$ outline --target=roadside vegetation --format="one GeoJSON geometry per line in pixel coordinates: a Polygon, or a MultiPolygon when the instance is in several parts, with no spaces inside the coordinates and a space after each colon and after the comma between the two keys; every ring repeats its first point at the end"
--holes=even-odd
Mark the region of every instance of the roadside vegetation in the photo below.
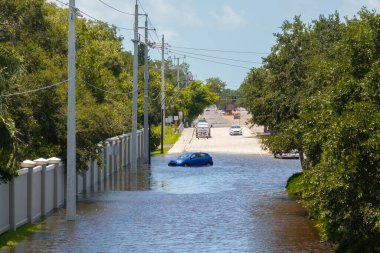
{"type": "Polygon", "coordinates": [[[27,224],[22,226],[15,231],[9,231],[5,233],[0,236],[0,250],[4,250],[9,249],[13,247],[18,243],[28,238],[41,229],[41,224],[27,224]]]}
{"type": "Polygon", "coordinates": [[[337,252],[380,252],[380,71],[380,14],[363,8],[353,19],[340,18],[338,13],[327,16],[322,16],[308,24],[302,22],[300,17],[296,16],[292,21],[285,21],[281,27],[281,32],[275,34],[276,42],[273,46],[262,67],[251,69],[240,88],[243,99],[242,103],[252,115],[252,123],[269,126],[271,135],[263,141],[272,152],[287,151],[298,148],[301,157],[302,173],[295,176],[288,181],[288,192],[299,197],[308,209],[311,217],[316,220],[323,241],[337,245],[337,252]]]}
{"type": "MultiPolygon", "coordinates": [[[[178,139],[179,139],[181,135],[182,134],[177,132],[177,127],[174,125],[165,125],[165,129],[164,148],[164,154],[166,154],[170,148],[170,146],[175,144],[178,139]],[[166,148],[165,145],[169,145],[166,148]]],[[[153,155],[162,155],[161,152],[160,144],[161,130],[161,126],[159,125],[152,128],[153,135],[157,137],[155,141],[157,142],[151,147],[156,148],[150,153],[153,155]]]]}
{"type": "MultiPolygon", "coordinates": [[[[67,55],[68,11],[43,0],[16,0],[12,1],[0,0],[0,21],[2,28],[0,32],[0,94],[4,95],[36,89],[54,84],[57,86],[35,92],[0,98],[0,182],[5,182],[15,176],[20,160],[57,156],[65,161],[66,153],[67,81],[67,55]]],[[[96,143],[108,138],[131,130],[132,54],[124,50],[122,44],[123,38],[118,34],[117,29],[102,22],[89,20],[85,18],[78,18],[76,22],[77,44],[77,70],[76,74],[77,104],[77,170],[86,170],[86,163],[90,157],[97,158],[96,143]]],[[[185,120],[190,122],[207,106],[216,102],[218,96],[200,81],[193,81],[186,86],[182,83],[179,92],[176,83],[176,71],[171,66],[171,61],[165,61],[166,71],[165,81],[166,89],[165,99],[167,107],[166,115],[178,115],[178,111],[184,111],[185,120]]],[[[160,72],[161,62],[149,59],[150,79],[150,122],[152,126],[159,125],[162,98],[160,97],[161,81],[160,72]]],[[[143,94],[140,92],[138,100],[138,123],[140,129],[143,125],[143,94]]],[[[143,92],[143,66],[139,68],[139,89],[143,92]]],[[[181,77],[185,76],[189,68],[189,64],[181,64],[181,77]]],[[[139,64],[144,65],[143,60],[140,56],[139,64]]],[[[157,145],[157,141],[152,141],[153,145],[157,145]]]]}

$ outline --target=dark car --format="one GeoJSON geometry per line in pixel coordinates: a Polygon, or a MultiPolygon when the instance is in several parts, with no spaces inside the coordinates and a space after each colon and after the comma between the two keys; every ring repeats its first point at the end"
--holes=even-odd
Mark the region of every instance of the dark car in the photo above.
{"type": "Polygon", "coordinates": [[[168,164],[170,166],[181,166],[185,167],[194,166],[211,166],[213,165],[213,161],[211,156],[207,153],[201,152],[192,152],[190,153],[185,153],[181,155],[176,159],[174,160],[170,160],[168,164]]]}

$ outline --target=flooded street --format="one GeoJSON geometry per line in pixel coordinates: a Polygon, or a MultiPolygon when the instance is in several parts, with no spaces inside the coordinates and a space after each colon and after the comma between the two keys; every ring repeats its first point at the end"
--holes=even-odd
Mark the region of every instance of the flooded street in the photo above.
{"type": "Polygon", "coordinates": [[[78,205],[78,216],[76,222],[66,222],[64,209],[55,213],[42,223],[43,230],[8,252],[332,252],[329,248],[320,243],[316,233],[307,219],[305,211],[295,202],[289,199],[284,191],[285,184],[288,177],[299,170],[299,160],[277,160],[268,155],[231,155],[210,153],[214,159],[214,166],[208,167],[172,168],[167,166],[168,160],[174,156],[153,157],[151,169],[141,169],[137,175],[124,173],[113,178],[112,183],[105,187],[106,191],[88,194],[80,198],[78,205]]]}

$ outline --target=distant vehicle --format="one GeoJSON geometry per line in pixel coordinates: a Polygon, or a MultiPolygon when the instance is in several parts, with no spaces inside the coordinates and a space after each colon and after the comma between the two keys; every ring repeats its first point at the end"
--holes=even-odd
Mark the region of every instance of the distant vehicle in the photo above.
{"type": "Polygon", "coordinates": [[[242,130],[241,126],[237,125],[232,125],[229,130],[229,134],[232,135],[242,135],[242,130]]]}
{"type": "Polygon", "coordinates": [[[293,149],[288,152],[275,152],[274,155],[275,158],[286,159],[298,159],[299,157],[299,153],[297,149],[293,149]]]}
{"type": "Polygon", "coordinates": [[[211,156],[207,153],[199,152],[192,152],[190,153],[185,153],[181,155],[177,158],[169,161],[168,166],[181,166],[185,167],[194,166],[212,166],[213,164],[213,160],[211,156]]]}
{"type": "Polygon", "coordinates": [[[240,119],[240,113],[239,113],[235,112],[237,113],[233,113],[234,119],[240,119]]]}
{"type": "Polygon", "coordinates": [[[196,138],[211,138],[211,127],[207,121],[202,119],[200,120],[199,120],[195,127],[196,134],[196,138]]]}

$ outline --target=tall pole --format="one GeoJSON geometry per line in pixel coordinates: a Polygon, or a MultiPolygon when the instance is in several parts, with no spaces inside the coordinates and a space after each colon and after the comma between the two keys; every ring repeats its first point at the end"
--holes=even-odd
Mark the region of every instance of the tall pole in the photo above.
{"type": "Polygon", "coordinates": [[[146,14],[145,27],[145,40],[144,61],[145,64],[144,69],[144,156],[143,154],[144,159],[144,163],[149,163],[149,158],[150,154],[149,149],[149,121],[148,123],[149,117],[148,113],[149,99],[149,83],[148,85],[149,80],[148,59],[148,17],[146,14]]]}
{"type": "Polygon", "coordinates": [[[161,79],[162,77],[161,84],[161,152],[163,155],[164,151],[163,147],[165,132],[165,65],[164,52],[165,46],[164,39],[164,35],[162,35],[162,55],[161,74],[161,79]]]}
{"type": "Polygon", "coordinates": [[[138,5],[137,0],[136,0],[135,9],[134,35],[134,41],[133,39],[134,47],[133,70],[133,84],[132,119],[132,126],[131,147],[131,171],[133,172],[137,172],[137,108],[138,86],[138,5]]]}
{"type": "Polygon", "coordinates": [[[177,83],[178,91],[180,91],[180,85],[179,74],[180,76],[179,67],[179,56],[177,59],[177,83]]]}
{"type": "Polygon", "coordinates": [[[76,15],[75,0],[69,0],[69,15],[68,60],[68,83],[69,81],[68,90],[68,101],[67,136],[67,177],[66,192],[67,196],[66,203],[66,218],[70,221],[74,221],[76,217],[76,97],[75,66],[76,57],[75,40],[75,17],[76,15]]]}

